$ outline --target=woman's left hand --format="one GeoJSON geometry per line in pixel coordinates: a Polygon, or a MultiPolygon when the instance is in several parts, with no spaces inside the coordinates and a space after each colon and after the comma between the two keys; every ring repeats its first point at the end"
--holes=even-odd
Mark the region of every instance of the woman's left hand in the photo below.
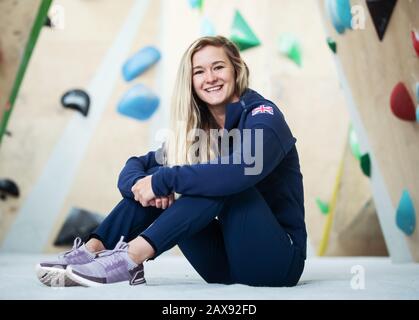
{"type": "Polygon", "coordinates": [[[152,189],[152,186],[151,181],[152,175],[149,175],[137,181],[131,189],[134,195],[134,199],[139,202],[140,202],[143,207],[146,207],[150,205],[149,202],[156,197],[152,189]]]}

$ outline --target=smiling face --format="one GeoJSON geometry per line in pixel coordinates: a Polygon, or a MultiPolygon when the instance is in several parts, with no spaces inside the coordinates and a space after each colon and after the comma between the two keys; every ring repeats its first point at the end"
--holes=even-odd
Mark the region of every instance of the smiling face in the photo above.
{"type": "Polygon", "coordinates": [[[222,47],[218,47],[207,45],[195,53],[192,58],[192,79],[194,91],[201,100],[206,103],[209,108],[225,107],[225,105],[231,102],[235,102],[239,100],[235,92],[235,72],[232,64],[222,47]]]}

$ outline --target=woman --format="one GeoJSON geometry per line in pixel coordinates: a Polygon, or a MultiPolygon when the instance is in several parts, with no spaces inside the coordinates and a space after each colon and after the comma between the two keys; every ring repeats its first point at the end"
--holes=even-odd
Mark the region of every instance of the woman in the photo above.
{"type": "Polygon", "coordinates": [[[76,239],[73,249],[56,261],[40,263],[37,267],[39,279],[49,286],[57,274],[65,274],[65,285],[77,284],[87,286],[125,281],[135,284],[145,283],[143,261],[155,258],[163,252],[177,245],[198,273],[209,283],[233,284],[237,283],[255,286],[295,286],[303,272],[306,255],[306,231],[304,219],[303,188],[298,156],[294,138],[279,109],[270,101],[248,88],[248,69],[236,46],[225,37],[202,37],[193,43],[183,55],[178,72],[172,102],[171,128],[173,134],[159,150],[140,157],[133,157],[128,160],[119,177],[118,186],[123,198],[85,244],[76,239]],[[214,129],[224,129],[218,137],[214,129]]]}

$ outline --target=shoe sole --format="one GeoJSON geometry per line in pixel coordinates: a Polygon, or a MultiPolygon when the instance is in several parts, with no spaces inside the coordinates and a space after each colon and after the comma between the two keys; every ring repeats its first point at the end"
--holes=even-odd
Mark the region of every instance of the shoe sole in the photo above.
{"type": "Polygon", "coordinates": [[[103,283],[100,283],[89,280],[82,277],[72,272],[72,267],[70,266],[68,266],[65,271],[66,276],[74,282],[82,286],[87,287],[96,287],[104,285],[103,283]]]}
{"type": "Polygon", "coordinates": [[[79,284],[75,282],[66,276],[66,270],[61,268],[53,267],[45,267],[38,264],[36,266],[36,275],[40,282],[47,286],[52,287],[65,287],[78,286],[79,284]]]}
{"type": "MultiPolygon", "coordinates": [[[[65,272],[66,273],[66,277],[70,279],[79,285],[86,287],[98,287],[108,284],[106,283],[101,283],[89,280],[78,275],[72,272],[72,267],[70,266],[68,266],[65,272]]],[[[146,284],[145,278],[144,281],[136,284],[146,284]]]]}

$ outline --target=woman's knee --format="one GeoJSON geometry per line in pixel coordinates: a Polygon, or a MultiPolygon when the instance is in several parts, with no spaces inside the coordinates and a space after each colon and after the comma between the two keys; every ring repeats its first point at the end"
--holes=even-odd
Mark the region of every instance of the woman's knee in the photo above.
{"type": "Polygon", "coordinates": [[[219,217],[222,219],[226,216],[232,216],[245,213],[243,212],[258,212],[261,210],[266,210],[271,211],[265,200],[258,190],[254,186],[241,192],[228,196],[225,202],[225,207],[222,213],[219,217]]]}

